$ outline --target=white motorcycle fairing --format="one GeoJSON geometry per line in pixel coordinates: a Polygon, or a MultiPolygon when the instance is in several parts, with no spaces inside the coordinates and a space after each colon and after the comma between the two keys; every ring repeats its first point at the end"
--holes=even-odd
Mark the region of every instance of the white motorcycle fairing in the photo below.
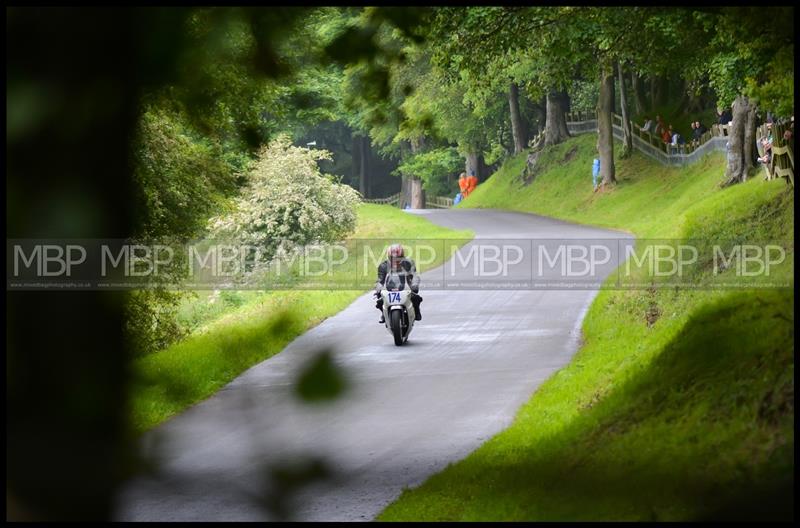
{"type": "Polygon", "coordinates": [[[401,290],[394,290],[381,289],[381,295],[383,302],[383,313],[386,327],[389,333],[393,335],[396,346],[400,346],[408,340],[408,337],[414,325],[416,315],[411,298],[411,290],[407,287],[401,290]]]}

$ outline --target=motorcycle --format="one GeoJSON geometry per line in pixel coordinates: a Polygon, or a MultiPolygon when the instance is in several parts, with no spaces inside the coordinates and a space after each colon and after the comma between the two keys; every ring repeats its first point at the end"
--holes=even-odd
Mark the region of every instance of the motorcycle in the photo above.
{"type": "Polygon", "coordinates": [[[416,315],[411,298],[412,292],[407,283],[396,275],[391,275],[386,279],[384,287],[379,294],[383,300],[383,312],[386,328],[393,336],[395,345],[400,346],[407,341],[414,325],[416,315]]]}

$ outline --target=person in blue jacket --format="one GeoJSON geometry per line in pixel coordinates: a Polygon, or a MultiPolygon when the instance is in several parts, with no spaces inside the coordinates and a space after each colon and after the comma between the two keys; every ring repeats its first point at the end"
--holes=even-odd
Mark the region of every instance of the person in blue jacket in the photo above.
{"type": "Polygon", "coordinates": [[[592,175],[593,187],[595,191],[598,186],[598,178],[600,170],[600,160],[596,158],[593,161],[592,171],[592,175]]]}

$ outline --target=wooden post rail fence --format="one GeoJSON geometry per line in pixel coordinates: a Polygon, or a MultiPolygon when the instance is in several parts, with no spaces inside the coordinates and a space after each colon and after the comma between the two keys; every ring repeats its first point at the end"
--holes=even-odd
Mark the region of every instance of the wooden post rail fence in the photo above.
{"type": "MultiPolygon", "coordinates": [[[[643,131],[639,125],[631,121],[633,147],[645,155],[663,164],[673,166],[684,166],[697,162],[708,153],[712,151],[726,152],[730,125],[713,124],[697,141],[690,141],[682,145],[673,146],[648,131],[643,131]]],[[[786,178],[788,183],[793,186],[793,177],[794,169],[792,144],[784,142],[783,137],[786,125],[774,125],[773,136],[772,157],[769,164],[764,164],[768,179],[782,177],[786,178]]],[[[595,111],[576,111],[566,113],[567,126],[570,133],[574,135],[593,132],[597,133],[597,117],[595,111]]],[[[612,126],[614,138],[623,139],[622,116],[613,113],[612,126]]],[[[760,155],[764,155],[760,139],[766,136],[766,124],[757,129],[756,140],[760,155]]]]}
{"type": "Polygon", "coordinates": [[[453,199],[448,197],[436,196],[432,197],[426,197],[426,207],[431,208],[451,208],[453,205],[453,199]]]}
{"type": "MultiPolygon", "coordinates": [[[[453,205],[453,199],[448,197],[440,196],[426,197],[426,208],[451,208],[453,205]]],[[[400,193],[397,193],[383,198],[361,199],[365,203],[380,204],[387,205],[400,206],[399,199],[400,201],[400,193]]]]}
{"type": "Polygon", "coordinates": [[[361,198],[364,203],[380,204],[387,205],[393,205],[397,206],[399,204],[400,192],[395,194],[391,195],[384,198],[371,199],[361,198]]]}

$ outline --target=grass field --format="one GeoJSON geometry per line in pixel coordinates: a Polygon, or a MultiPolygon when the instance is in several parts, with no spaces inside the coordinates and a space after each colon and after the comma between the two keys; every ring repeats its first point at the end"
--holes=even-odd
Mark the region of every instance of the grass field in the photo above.
{"type": "MultiPolygon", "coordinates": [[[[467,457],[402,496],[384,510],[377,520],[623,520],[792,519],[794,454],[793,289],[690,290],[660,287],[656,280],[648,290],[601,290],[583,322],[583,345],[570,364],[546,381],[519,412],[513,425],[467,457]]],[[[774,271],[776,277],[791,281],[793,270],[793,193],[783,181],[764,182],[760,177],[725,190],[717,187],[724,173],[723,156],[717,153],[686,169],[665,168],[637,155],[617,163],[618,186],[607,192],[592,193],[591,168],[596,137],[588,134],[549,149],[538,159],[541,169],[530,184],[521,179],[526,154],[511,159],[459,207],[487,207],[532,212],[577,222],[628,230],[641,238],[673,238],[737,241],[780,241],[788,256],[774,271]]],[[[723,273],[735,282],[733,269],[723,273]]]]}
{"type": "MultiPolygon", "coordinates": [[[[221,291],[217,296],[205,291],[181,307],[181,317],[193,321],[194,331],[188,338],[164,350],[136,360],[132,366],[136,376],[132,391],[132,417],[134,429],[139,432],[147,430],[211,395],[245,370],[279,352],[294,338],[347,306],[366,290],[331,289],[322,297],[316,290],[294,290],[262,291],[221,291]]],[[[415,239],[472,239],[472,231],[456,231],[434,225],[425,219],[389,206],[364,204],[359,207],[357,228],[350,241],[358,239],[360,244],[369,244],[377,255],[386,243],[397,241],[412,247],[415,239]]],[[[438,266],[448,256],[440,253],[428,267],[419,266],[419,272],[438,266]]],[[[330,280],[339,280],[349,272],[344,269],[337,269],[330,280]]]]}

